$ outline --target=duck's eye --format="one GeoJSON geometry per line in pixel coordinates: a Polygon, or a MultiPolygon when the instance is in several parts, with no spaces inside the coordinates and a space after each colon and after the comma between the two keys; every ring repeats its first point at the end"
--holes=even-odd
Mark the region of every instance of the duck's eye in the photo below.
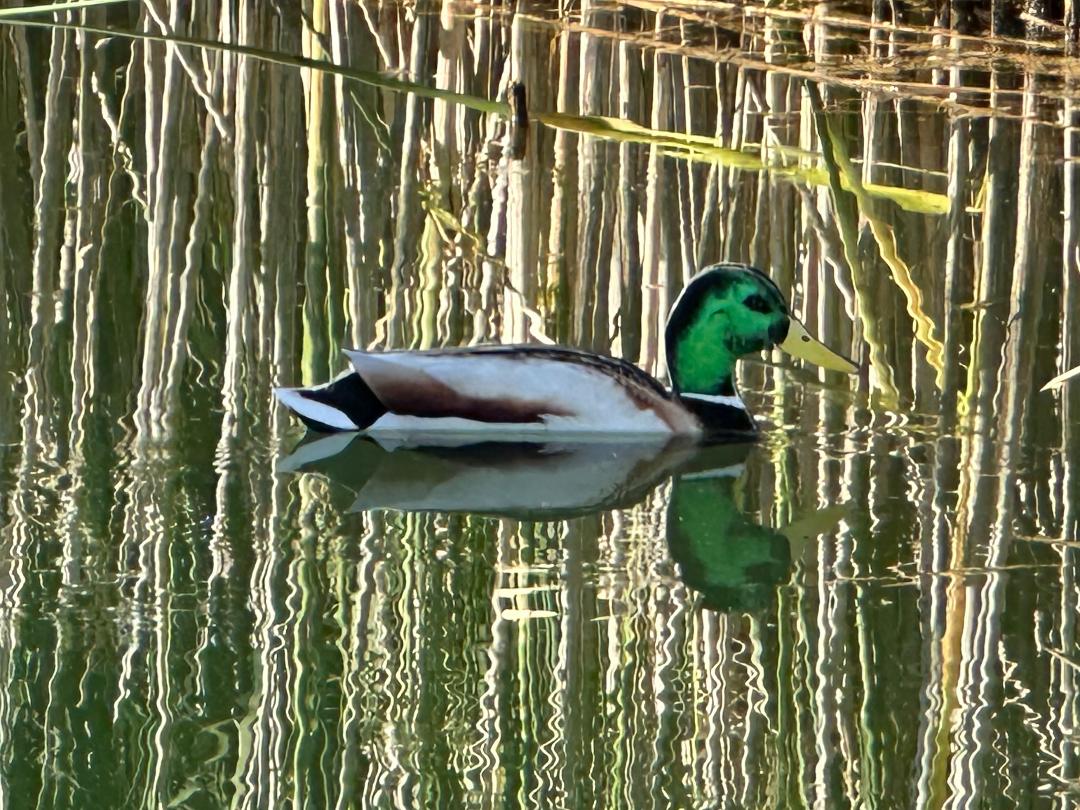
{"type": "Polygon", "coordinates": [[[753,311],[761,313],[766,313],[770,311],[770,307],[767,301],[761,296],[757,294],[752,294],[746,298],[742,302],[745,307],[753,311]]]}

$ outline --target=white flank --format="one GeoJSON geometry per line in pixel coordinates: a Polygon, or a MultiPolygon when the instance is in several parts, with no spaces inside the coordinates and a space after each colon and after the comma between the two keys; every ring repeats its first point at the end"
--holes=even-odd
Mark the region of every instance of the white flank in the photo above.
{"type": "Polygon", "coordinates": [[[456,417],[419,419],[386,414],[367,430],[371,433],[389,432],[398,433],[433,432],[472,434],[504,433],[525,436],[561,434],[589,434],[666,435],[695,432],[696,426],[691,418],[679,419],[681,410],[657,395],[656,402],[676,422],[676,430],[651,407],[642,407],[617,380],[588,366],[540,357],[426,354],[403,352],[375,353],[347,352],[355,368],[390,409],[394,407],[393,390],[408,386],[409,375],[432,379],[470,399],[536,403],[556,414],[534,423],[497,424],[456,417]]]}
{"type": "Polygon", "coordinates": [[[615,437],[670,436],[673,432],[660,419],[640,425],[629,426],[624,423],[613,430],[588,418],[568,417],[549,417],[540,422],[520,423],[496,423],[453,417],[434,418],[409,416],[386,413],[366,429],[365,433],[379,440],[380,444],[388,449],[416,444],[446,446],[474,443],[478,435],[505,441],[520,439],[554,438],[563,437],[577,441],[595,440],[602,443],[610,443],[615,437]]]}
{"type": "Polygon", "coordinates": [[[358,430],[358,426],[341,411],[331,406],[305,398],[300,393],[301,389],[275,388],[274,393],[278,400],[291,410],[323,425],[339,430],[358,430]]]}
{"type": "Polygon", "coordinates": [[[746,406],[741,398],[737,395],[714,395],[690,393],[680,393],[679,396],[684,399],[690,399],[723,405],[742,410],[747,411],[746,406]]]}

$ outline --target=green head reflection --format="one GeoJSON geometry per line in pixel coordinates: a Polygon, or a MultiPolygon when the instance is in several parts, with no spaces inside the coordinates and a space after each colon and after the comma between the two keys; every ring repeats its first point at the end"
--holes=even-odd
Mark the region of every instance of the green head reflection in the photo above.
{"type": "Polygon", "coordinates": [[[666,538],[672,558],[679,564],[682,578],[686,585],[701,594],[705,607],[721,611],[757,612],[768,604],[776,587],[788,580],[792,559],[790,545],[785,535],[753,522],[737,508],[734,498],[735,475],[726,468],[717,472],[692,473],[675,477],[668,509],[666,538]]]}

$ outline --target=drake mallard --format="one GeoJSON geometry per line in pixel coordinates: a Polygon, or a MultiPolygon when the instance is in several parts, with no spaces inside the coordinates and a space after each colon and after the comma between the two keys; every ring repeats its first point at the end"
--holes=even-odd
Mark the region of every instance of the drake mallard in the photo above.
{"type": "Polygon", "coordinates": [[[354,369],[320,387],[275,389],[276,396],[310,428],[319,431],[361,431],[374,436],[424,436],[436,441],[462,437],[511,439],[631,435],[690,436],[705,439],[745,439],[757,433],[756,422],[737,393],[734,372],[738,358],[778,346],[784,351],[828,369],[854,373],[858,367],[815,340],[792,314],[778,287],[762,271],[747,265],[725,263],[706,267],[687,284],[673,305],[664,332],[671,389],[627,361],[564,347],[537,345],[497,345],[417,351],[346,352],[354,369]]]}

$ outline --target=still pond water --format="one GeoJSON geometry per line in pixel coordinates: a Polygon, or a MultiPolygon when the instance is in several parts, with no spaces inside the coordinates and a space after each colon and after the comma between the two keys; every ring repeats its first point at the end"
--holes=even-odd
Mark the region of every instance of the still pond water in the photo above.
{"type": "Polygon", "coordinates": [[[1080,790],[1080,385],[1040,393],[1043,382],[1080,360],[1080,180],[1070,64],[1054,44],[951,34],[918,5],[901,20],[869,18],[861,3],[716,7],[654,3],[497,6],[333,3],[194,3],[111,4],[70,17],[96,30],[4,24],[0,29],[0,799],[8,807],[1071,807],[1080,790]],[[779,355],[744,362],[739,384],[767,430],[757,445],[704,451],[629,445],[427,452],[338,439],[314,445],[271,398],[272,386],[320,382],[345,367],[339,350],[548,340],[623,356],[662,376],[662,324],[669,303],[696,269],[717,260],[751,261],[771,273],[814,333],[866,369],[855,379],[803,367],[779,355]],[[526,85],[529,127],[510,127],[505,89],[512,79],[526,85]]]}

